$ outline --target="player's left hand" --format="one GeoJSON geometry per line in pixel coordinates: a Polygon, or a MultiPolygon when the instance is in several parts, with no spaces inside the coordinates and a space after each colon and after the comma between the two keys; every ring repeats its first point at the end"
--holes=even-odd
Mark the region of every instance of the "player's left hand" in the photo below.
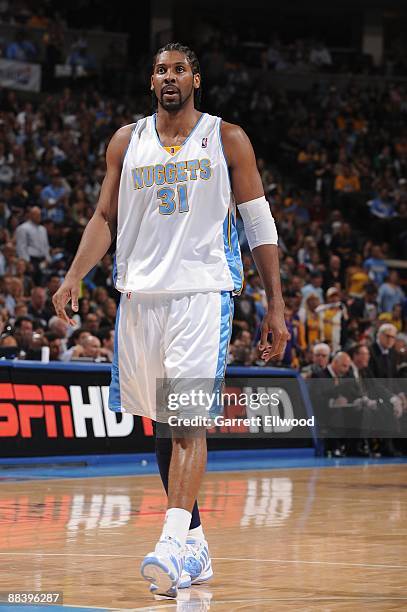
{"type": "Polygon", "coordinates": [[[261,329],[261,338],[259,346],[259,350],[261,354],[261,358],[267,362],[272,359],[277,357],[281,358],[284,354],[287,342],[291,338],[285,323],[284,312],[284,304],[273,304],[275,305],[270,305],[266,314],[263,319],[261,329]],[[271,332],[272,338],[271,345],[268,339],[268,337],[271,332]]]}

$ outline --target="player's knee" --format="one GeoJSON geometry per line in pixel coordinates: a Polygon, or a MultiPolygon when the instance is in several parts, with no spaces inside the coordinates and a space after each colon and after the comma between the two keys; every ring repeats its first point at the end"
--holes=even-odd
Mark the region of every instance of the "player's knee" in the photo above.
{"type": "Polygon", "coordinates": [[[179,445],[180,447],[184,449],[197,443],[195,442],[200,442],[206,438],[206,429],[203,427],[194,427],[188,426],[178,425],[171,428],[172,440],[173,444],[179,445]]]}

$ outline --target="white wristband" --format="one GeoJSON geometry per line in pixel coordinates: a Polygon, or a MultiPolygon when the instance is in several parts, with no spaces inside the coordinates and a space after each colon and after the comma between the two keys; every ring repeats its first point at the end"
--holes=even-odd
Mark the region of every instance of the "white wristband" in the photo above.
{"type": "Polygon", "coordinates": [[[263,244],[269,244],[278,245],[278,235],[274,219],[270,210],[269,204],[264,196],[253,200],[239,204],[238,208],[243,220],[245,232],[249,246],[251,250],[263,244]]]}

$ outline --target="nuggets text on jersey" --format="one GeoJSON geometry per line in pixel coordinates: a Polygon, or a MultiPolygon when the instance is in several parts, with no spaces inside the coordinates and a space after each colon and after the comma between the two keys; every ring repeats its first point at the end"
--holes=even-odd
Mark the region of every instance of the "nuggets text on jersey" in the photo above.
{"type": "Polygon", "coordinates": [[[131,171],[133,177],[135,189],[142,189],[154,185],[172,184],[191,180],[195,181],[199,178],[203,180],[208,180],[212,175],[211,163],[210,159],[205,158],[199,160],[197,159],[185,161],[169,162],[165,164],[159,164],[142,167],[133,168],[131,171]]]}

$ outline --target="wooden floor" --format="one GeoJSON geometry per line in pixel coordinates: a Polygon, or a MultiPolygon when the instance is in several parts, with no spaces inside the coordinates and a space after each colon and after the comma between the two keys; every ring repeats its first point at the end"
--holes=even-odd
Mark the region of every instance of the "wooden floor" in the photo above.
{"type": "Polygon", "coordinates": [[[177,600],[154,600],[139,573],[140,560],[153,547],[160,533],[166,505],[158,476],[117,477],[10,482],[0,483],[0,591],[64,591],[64,605],[128,610],[231,611],[380,611],[407,610],[407,465],[380,466],[214,473],[207,474],[200,499],[204,524],[213,560],[215,575],[210,583],[181,592],[177,600]]]}

